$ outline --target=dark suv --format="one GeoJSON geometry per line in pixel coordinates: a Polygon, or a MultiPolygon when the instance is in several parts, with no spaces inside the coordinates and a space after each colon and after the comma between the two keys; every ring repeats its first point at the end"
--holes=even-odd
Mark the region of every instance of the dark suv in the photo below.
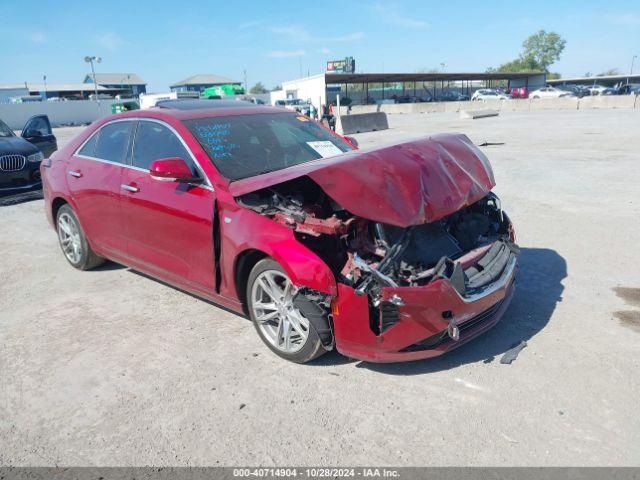
{"type": "Polygon", "coordinates": [[[52,132],[49,120],[46,115],[37,115],[29,119],[25,125],[20,137],[16,136],[14,132],[0,119],[0,193],[13,193],[34,188],[40,188],[41,183],[39,166],[42,160],[50,156],[57,148],[57,141],[52,132]]]}

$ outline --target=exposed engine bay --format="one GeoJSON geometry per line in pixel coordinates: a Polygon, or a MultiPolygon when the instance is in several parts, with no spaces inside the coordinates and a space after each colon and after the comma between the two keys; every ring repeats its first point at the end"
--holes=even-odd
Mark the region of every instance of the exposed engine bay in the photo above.
{"type": "Polygon", "coordinates": [[[510,221],[501,208],[500,200],[491,192],[475,203],[434,222],[402,228],[354,216],[335,202],[309,177],[303,177],[237,197],[238,203],[293,230],[298,240],[316,253],[332,270],[337,280],[355,289],[357,294],[369,296],[374,307],[379,306],[381,287],[423,286],[439,278],[448,278],[462,296],[477,292],[500,275],[510,258],[517,253],[510,221]]]}

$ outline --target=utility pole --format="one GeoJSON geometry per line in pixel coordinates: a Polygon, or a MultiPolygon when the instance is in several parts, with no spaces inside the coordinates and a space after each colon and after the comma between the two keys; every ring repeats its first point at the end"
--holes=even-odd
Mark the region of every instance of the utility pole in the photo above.
{"type": "Polygon", "coordinates": [[[44,98],[45,102],[47,98],[47,90],[46,79],[47,79],[46,75],[43,75],[44,89],[44,98]]]}
{"type": "Polygon", "coordinates": [[[95,98],[96,101],[98,101],[98,93],[96,79],[95,75],[94,62],[98,63],[102,62],[100,57],[92,56],[85,56],[84,60],[85,60],[86,63],[90,63],[91,67],[94,86],[95,98]]]}
{"type": "Polygon", "coordinates": [[[633,55],[631,65],[630,71],[630,75],[633,75],[634,66],[635,60],[638,56],[639,55],[633,55]]]}
{"type": "Polygon", "coordinates": [[[244,82],[245,88],[245,94],[248,94],[249,90],[248,91],[247,77],[247,73],[245,68],[243,71],[244,82]]]}

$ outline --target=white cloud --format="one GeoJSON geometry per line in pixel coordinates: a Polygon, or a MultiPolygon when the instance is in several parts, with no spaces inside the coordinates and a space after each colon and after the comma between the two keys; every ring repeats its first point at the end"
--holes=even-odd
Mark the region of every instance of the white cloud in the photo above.
{"type": "Polygon", "coordinates": [[[113,51],[119,48],[124,42],[120,36],[113,32],[109,32],[100,36],[98,39],[98,43],[108,50],[113,51]]]}
{"type": "Polygon", "coordinates": [[[272,58],[286,58],[297,57],[305,55],[305,51],[300,49],[301,50],[288,51],[284,51],[280,50],[270,51],[267,55],[267,57],[272,58]]]}
{"type": "Polygon", "coordinates": [[[384,3],[378,2],[372,5],[373,10],[383,21],[396,26],[404,28],[424,28],[428,26],[427,22],[420,19],[414,18],[408,15],[401,13],[397,5],[390,3],[384,3]]]}
{"type": "Polygon", "coordinates": [[[360,40],[364,37],[364,33],[360,31],[349,33],[344,35],[329,37],[318,37],[311,34],[302,25],[288,25],[284,26],[270,27],[270,31],[275,34],[287,37],[291,42],[308,43],[325,43],[348,42],[360,40]]]}
{"type": "Polygon", "coordinates": [[[46,40],[46,36],[41,32],[33,32],[28,35],[28,38],[31,42],[39,44],[44,43],[46,40]]]}
{"type": "Polygon", "coordinates": [[[244,22],[239,25],[240,30],[241,29],[246,29],[256,27],[263,23],[261,20],[254,20],[250,21],[244,22]]]}
{"type": "Polygon", "coordinates": [[[611,23],[619,25],[631,25],[633,26],[640,25],[640,15],[635,13],[628,13],[624,14],[608,14],[604,17],[611,23]]]}

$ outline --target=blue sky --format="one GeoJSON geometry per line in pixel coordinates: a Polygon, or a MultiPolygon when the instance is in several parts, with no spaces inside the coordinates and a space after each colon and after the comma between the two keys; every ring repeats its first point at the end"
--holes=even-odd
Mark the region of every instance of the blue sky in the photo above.
{"type": "MultiPolygon", "coordinates": [[[[615,68],[628,73],[633,54],[640,54],[640,4],[636,1],[582,1],[540,0],[534,2],[500,1],[465,2],[459,1],[279,1],[178,1],[112,0],[97,2],[82,0],[30,1],[27,10],[23,1],[0,0],[0,32],[3,43],[0,53],[0,83],[40,82],[45,73],[49,83],[80,82],[89,68],[83,61],[85,55],[100,55],[104,61],[96,68],[104,73],[135,72],[149,83],[148,91],[164,91],[172,83],[196,73],[216,73],[241,80],[246,69],[249,86],[260,80],[269,88],[300,73],[322,73],[326,60],[355,56],[357,72],[407,72],[435,68],[445,62],[447,71],[481,71],[517,57],[524,38],[541,28],[558,32],[568,41],[560,61],[551,68],[566,77],[615,68]]],[[[639,58],[635,68],[640,72],[639,58]]]]}

